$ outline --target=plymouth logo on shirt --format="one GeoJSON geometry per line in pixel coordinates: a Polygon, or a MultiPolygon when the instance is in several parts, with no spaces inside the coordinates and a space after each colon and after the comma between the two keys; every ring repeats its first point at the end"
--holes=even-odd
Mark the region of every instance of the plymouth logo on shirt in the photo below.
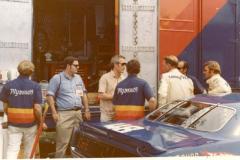
{"type": "Polygon", "coordinates": [[[124,95],[122,94],[136,93],[138,92],[138,87],[133,87],[135,88],[118,88],[118,94],[124,95]]]}
{"type": "Polygon", "coordinates": [[[10,89],[10,95],[19,96],[25,95],[23,96],[28,95],[33,95],[33,89],[28,90],[24,90],[10,89]]]}

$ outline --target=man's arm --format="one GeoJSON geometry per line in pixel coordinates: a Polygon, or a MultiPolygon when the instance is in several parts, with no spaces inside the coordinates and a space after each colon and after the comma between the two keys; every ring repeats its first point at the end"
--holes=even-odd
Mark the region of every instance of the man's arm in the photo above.
{"type": "Polygon", "coordinates": [[[106,94],[107,82],[108,84],[107,80],[104,75],[103,75],[99,81],[99,89],[98,90],[99,94],[98,95],[99,99],[106,100],[112,100],[113,96],[113,94],[107,93],[106,94]]]}
{"type": "Polygon", "coordinates": [[[7,109],[8,111],[8,103],[4,102],[3,101],[3,105],[4,113],[8,114],[7,109]]]}
{"type": "Polygon", "coordinates": [[[113,95],[109,93],[105,93],[99,92],[98,97],[103,100],[112,100],[113,96],[113,95]]]}
{"type": "Polygon", "coordinates": [[[86,93],[84,93],[82,99],[85,112],[85,118],[86,116],[87,120],[90,120],[91,117],[89,108],[88,103],[88,99],[86,93]]]}
{"type": "Polygon", "coordinates": [[[158,91],[158,97],[159,95],[158,99],[159,97],[158,101],[160,107],[161,106],[167,103],[168,86],[168,81],[167,79],[163,74],[160,82],[160,85],[158,91]]]}
{"type": "Polygon", "coordinates": [[[58,120],[58,115],[55,105],[55,101],[53,96],[48,95],[47,97],[47,101],[50,107],[52,112],[52,116],[55,122],[59,121],[58,120]]]}
{"type": "Polygon", "coordinates": [[[55,94],[59,94],[56,92],[59,92],[61,83],[61,75],[60,74],[54,75],[53,79],[52,77],[49,83],[48,88],[47,98],[46,98],[48,103],[50,107],[52,112],[52,116],[55,122],[57,122],[59,118],[56,108],[55,103],[55,99],[54,99],[57,95],[55,94]]]}
{"type": "Polygon", "coordinates": [[[153,90],[151,89],[150,85],[146,82],[144,86],[144,93],[146,100],[147,98],[148,104],[150,111],[153,111],[156,107],[157,106],[157,102],[154,96],[153,90]]]}
{"type": "Polygon", "coordinates": [[[155,109],[157,105],[156,99],[153,97],[152,96],[149,100],[149,107],[150,111],[156,110],[155,109]]]}
{"type": "Polygon", "coordinates": [[[40,104],[34,104],[34,113],[36,117],[38,122],[39,122],[39,125],[42,121],[42,108],[40,104]]]}

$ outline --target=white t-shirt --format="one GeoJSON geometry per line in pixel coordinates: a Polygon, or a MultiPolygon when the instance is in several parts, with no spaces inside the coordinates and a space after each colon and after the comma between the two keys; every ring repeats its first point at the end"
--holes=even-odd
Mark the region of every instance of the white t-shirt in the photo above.
{"type": "Polygon", "coordinates": [[[158,92],[159,98],[159,104],[160,106],[178,99],[187,99],[193,96],[194,95],[193,92],[194,89],[192,80],[186,76],[181,73],[178,69],[173,69],[168,72],[163,74],[162,75],[158,92]]]}
{"type": "Polygon", "coordinates": [[[214,95],[218,94],[227,93],[231,93],[232,91],[230,86],[219,74],[215,74],[217,75],[214,75],[205,82],[209,85],[208,92],[208,94],[214,95]]]}

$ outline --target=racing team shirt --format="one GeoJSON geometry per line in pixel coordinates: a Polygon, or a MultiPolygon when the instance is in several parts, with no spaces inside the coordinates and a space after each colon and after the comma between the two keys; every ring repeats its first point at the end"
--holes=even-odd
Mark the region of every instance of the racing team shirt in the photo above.
{"type": "Polygon", "coordinates": [[[1,100],[6,103],[8,103],[8,124],[12,126],[19,127],[31,127],[36,124],[34,113],[34,104],[41,104],[42,100],[42,97],[40,85],[35,82],[30,80],[29,77],[23,76],[19,76],[18,78],[9,82],[3,86],[0,96],[0,100],[1,100]]]}
{"type": "Polygon", "coordinates": [[[208,92],[208,94],[213,94],[211,95],[225,93],[231,93],[232,91],[230,86],[219,74],[215,74],[217,75],[214,75],[205,82],[209,85],[208,92]]]}
{"type": "Polygon", "coordinates": [[[144,117],[144,110],[145,98],[149,101],[151,97],[154,97],[152,89],[150,87],[147,82],[141,79],[134,75],[129,75],[127,78],[118,84],[115,90],[113,98],[113,102],[115,109],[115,120],[121,120],[138,119],[144,117]]]}
{"type": "Polygon", "coordinates": [[[71,78],[70,78],[63,72],[60,73],[55,75],[54,75],[52,79],[50,81],[48,87],[48,91],[47,95],[49,95],[55,97],[56,97],[57,110],[61,111],[62,110],[70,110],[74,108],[74,107],[78,107],[81,108],[82,106],[82,101],[81,96],[82,98],[83,94],[87,92],[84,84],[81,77],[80,76],[76,74],[71,78]]]}
{"type": "Polygon", "coordinates": [[[191,79],[184,75],[177,69],[173,69],[166,73],[163,73],[162,76],[158,92],[159,98],[159,104],[160,106],[178,99],[187,99],[193,96],[193,89],[194,91],[193,83],[191,79]]]}

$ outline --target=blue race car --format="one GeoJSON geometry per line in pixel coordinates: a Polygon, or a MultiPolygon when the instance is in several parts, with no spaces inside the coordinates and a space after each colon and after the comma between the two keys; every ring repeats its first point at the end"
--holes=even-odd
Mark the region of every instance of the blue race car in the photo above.
{"type": "Polygon", "coordinates": [[[217,96],[199,95],[189,100],[179,100],[160,107],[141,120],[131,121],[119,121],[104,123],[83,122],[79,128],[74,129],[70,144],[71,152],[73,157],[128,157],[179,156],[198,156],[221,155],[240,155],[240,93],[233,93],[227,95],[217,96]]]}

